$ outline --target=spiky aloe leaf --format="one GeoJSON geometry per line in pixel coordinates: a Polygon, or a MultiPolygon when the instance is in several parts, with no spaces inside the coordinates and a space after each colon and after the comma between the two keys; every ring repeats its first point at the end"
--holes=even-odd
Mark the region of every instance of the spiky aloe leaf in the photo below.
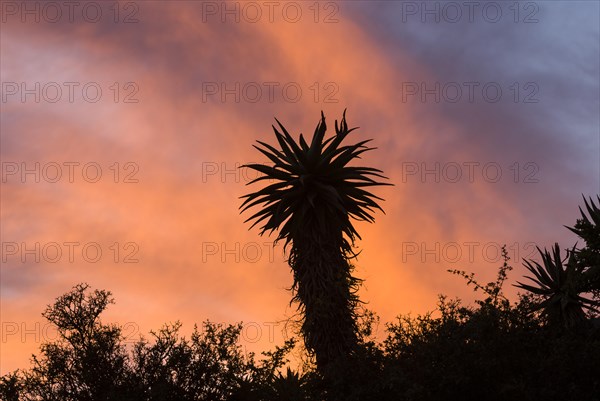
{"type": "MultiPolygon", "coordinates": [[[[590,196],[589,203],[585,196],[583,197],[587,212],[589,214],[589,218],[580,206],[579,209],[582,217],[580,220],[580,225],[591,227],[593,226],[600,227],[600,196],[597,196],[598,203],[598,207],[590,196]]],[[[582,238],[583,230],[581,227],[579,228],[564,226],[582,238]]]]}

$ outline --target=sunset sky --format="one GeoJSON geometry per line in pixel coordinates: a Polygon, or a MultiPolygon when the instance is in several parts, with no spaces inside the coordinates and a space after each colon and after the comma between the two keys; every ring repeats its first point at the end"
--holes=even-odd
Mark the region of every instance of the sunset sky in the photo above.
{"type": "Polygon", "coordinates": [[[122,324],[130,341],[179,319],[186,334],[205,320],[226,323],[245,322],[245,345],[258,352],[284,342],[285,320],[296,312],[289,304],[292,278],[281,244],[272,249],[272,237],[260,237],[239,212],[240,196],[258,188],[245,186],[256,174],[235,168],[247,162],[267,162],[251,145],[257,140],[276,143],[271,127],[276,116],[296,137],[300,132],[311,137],[323,109],[332,134],[334,121],[347,109],[348,124],[361,127],[350,135],[349,143],[372,137],[376,150],[366,153],[360,163],[383,170],[394,185],[372,190],[385,200],[374,224],[357,223],[362,252],[356,262],[356,276],[365,279],[360,298],[382,318],[378,336],[399,313],[424,313],[435,308],[438,293],[473,301],[473,293],[462,279],[445,271],[449,268],[475,272],[482,282],[492,281],[500,264],[499,247],[507,243],[514,268],[505,291],[515,297],[514,283],[524,272],[520,258],[536,256],[535,245],[546,247],[558,241],[563,249],[575,245],[576,237],[562,226],[575,224],[583,199],[600,193],[600,99],[599,3],[595,1],[479,2],[469,7],[462,2],[215,2],[207,1],[63,2],[2,2],[0,34],[2,183],[1,187],[0,374],[29,366],[29,359],[42,342],[56,337],[41,315],[47,305],[81,281],[112,292],[116,301],[103,316],[103,321],[122,324]]]}

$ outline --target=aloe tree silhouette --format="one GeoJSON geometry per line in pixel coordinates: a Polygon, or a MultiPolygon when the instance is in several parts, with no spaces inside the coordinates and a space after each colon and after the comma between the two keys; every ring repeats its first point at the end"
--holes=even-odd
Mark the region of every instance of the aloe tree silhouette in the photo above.
{"type": "Polygon", "coordinates": [[[524,261],[524,265],[534,276],[524,276],[538,285],[534,286],[517,282],[516,286],[543,297],[543,300],[535,308],[543,310],[549,319],[549,323],[556,327],[563,326],[567,328],[573,328],[585,321],[585,315],[584,308],[592,308],[594,302],[580,295],[581,291],[580,282],[584,271],[577,265],[573,250],[569,251],[567,257],[563,259],[557,242],[552,249],[552,254],[547,250],[537,249],[542,258],[542,264],[535,261],[524,261]]]}
{"type": "Polygon", "coordinates": [[[281,131],[272,125],[280,150],[264,142],[257,141],[261,146],[252,145],[269,159],[274,165],[250,164],[242,166],[256,170],[263,174],[247,184],[268,180],[277,181],[258,191],[241,197],[245,199],[240,208],[242,212],[254,206],[263,205],[262,209],[245,221],[254,221],[251,228],[262,222],[259,235],[279,230],[276,241],[285,240],[284,249],[291,245],[287,260],[293,272],[293,298],[302,314],[301,331],[307,350],[315,355],[318,369],[322,371],[330,363],[352,353],[357,343],[356,307],[359,301],[357,291],[361,281],[352,275],[353,267],[349,261],[356,256],[352,248],[356,238],[361,238],[349,218],[373,222],[374,209],[382,210],[374,199],[384,200],[362,188],[379,185],[392,185],[375,181],[372,177],[386,178],[379,169],[364,167],[352,167],[347,164],[373,148],[365,146],[370,140],[364,140],[352,145],[341,146],[344,139],[356,128],[348,129],[344,112],[341,123],[335,122],[336,135],[324,140],[327,127],[323,111],[309,146],[301,133],[297,143],[279,121],[275,119],[281,131]]]}
{"type": "Polygon", "coordinates": [[[582,249],[573,248],[567,251],[566,257],[562,258],[558,242],[553,246],[551,254],[548,250],[537,248],[542,260],[542,264],[532,260],[525,260],[524,265],[534,276],[524,276],[537,284],[534,286],[517,282],[516,286],[542,297],[542,301],[537,305],[537,309],[541,309],[546,315],[550,323],[556,327],[575,328],[586,321],[585,309],[596,312],[600,301],[587,298],[580,294],[591,293],[597,296],[600,291],[600,210],[591,197],[589,205],[584,196],[586,208],[590,217],[588,218],[583,210],[579,207],[582,217],[574,227],[565,226],[585,241],[587,245],[582,249]]]}

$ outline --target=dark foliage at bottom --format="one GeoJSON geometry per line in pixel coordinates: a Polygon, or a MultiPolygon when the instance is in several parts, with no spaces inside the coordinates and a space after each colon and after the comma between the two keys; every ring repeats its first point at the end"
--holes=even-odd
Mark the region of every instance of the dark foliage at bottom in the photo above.
{"type": "Polygon", "coordinates": [[[531,296],[523,296],[513,305],[504,298],[497,282],[481,287],[488,295],[475,306],[463,306],[460,301],[441,297],[436,312],[422,316],[402,316],[387,325],[387,336],[383,342],[369,341],[376,316],[369,314],[361,326],[362,339],[359,351],[331,368],[336,374],[325,382],[311,364],[299,371],[286,366],[286,358],[295,345],[293,339],[257,361],[253,354],[244,354],[239,344],[242,325],[220,326],[206,322],[201,330],[196,329],[189,340],[179,335],[180,323],[170,324],[128,349],[124,346],[121,328],[100,323],[98,316],[111,301],[110,293],[102,291],[89,292],[87,285],[80,285],[60,298],[43,315],[58,327],[59,339],[52,343],[44,344],[29,370],[12,372],[0,378],[0,399],[10,401],[23,400],[90,401],[113,400],[147,401],[154,400],[345,400],[432,400],[449,399],[472,400],[600,400],[600,329],[593,318],[575,330],[552,327],[542,313],[531,313],[532,307],[539,301],[531,296]]]}

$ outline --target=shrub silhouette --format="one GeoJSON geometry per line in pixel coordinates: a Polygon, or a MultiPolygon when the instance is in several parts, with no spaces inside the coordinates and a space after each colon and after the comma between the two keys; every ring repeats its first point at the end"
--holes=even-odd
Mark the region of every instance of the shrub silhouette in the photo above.
{"type": "Polygon", "coordinates": [[[206,322],[201,333],[196,326],[190,339],[179,336],[180,323],[166,324],[157,332],[151,332],[152,342],[142,339],[127,353],[120,326],[103,324],[99,318],[107,306],[114,302],[110,292],[99,290],[90,291],[88,284],[78,284],[70,291],[56,300],[43,314],[57,328],[58,340],[41,345],[41,356],[34,356],[31,370],[13,372],[3,377],[0,383],[0,399],[12,400],[71,401],[138,401],[229,400],[244,394],[246,399],[263,391],[286,361],[285,357],[294,345],[293,338],[274,351],[264,353],[265,358],[256,362],[254,354],[243,354],[239,341],[242,324],[223,326],[206,322]]]}

